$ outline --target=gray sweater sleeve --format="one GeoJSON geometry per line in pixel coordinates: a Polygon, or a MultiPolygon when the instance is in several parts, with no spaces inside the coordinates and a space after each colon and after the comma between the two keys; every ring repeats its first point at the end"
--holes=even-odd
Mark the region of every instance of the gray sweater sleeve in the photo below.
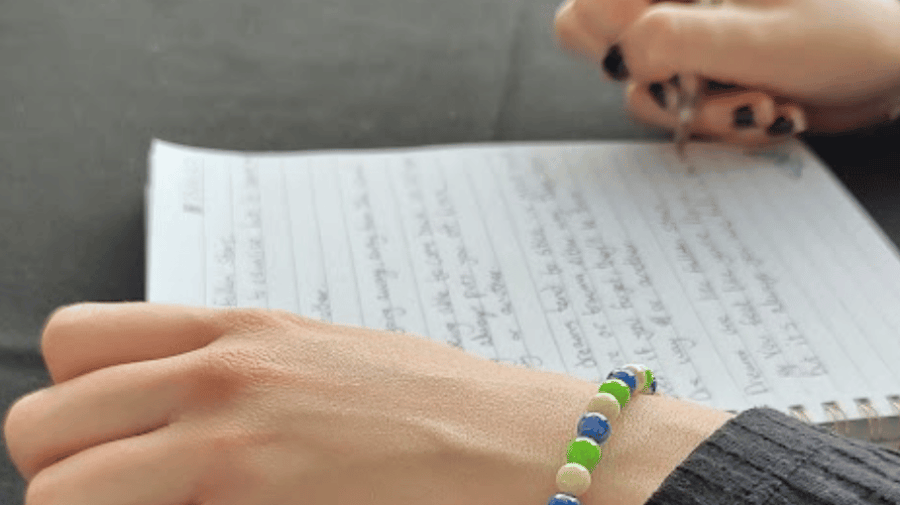
{"type": "Polygon", "coordinates": [[[741,413],[730,420],[706,440],[681,463],[650,498],[646,505],[847,505],[856,504],[879,505],[900,505],[900,452],[866,442],[835,435],[823,428],[811,426],[775,410],[764,408],[754,408],[741,413]]]}

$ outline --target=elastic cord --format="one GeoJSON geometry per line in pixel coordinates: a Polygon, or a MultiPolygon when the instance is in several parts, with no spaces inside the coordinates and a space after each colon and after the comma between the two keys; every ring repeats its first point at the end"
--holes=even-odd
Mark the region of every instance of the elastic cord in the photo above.
{"type": "Polygon", "coordinates": [[[600,386],[597,393],[590,401],[577,426],[576,437],[570,444],[567,453],[567,463],[561,467],[557,474],[556,481],[559,492],[550,498],[548,505],[582,505],[577,497],[583,495],[591,485],[591,472],[595,469],[601,458],[601,447],[610,437],[610,422],[615,419],[634,393],[656,394],[657,384],[652,371],[643,365],[629,364],[612,371],[600,386]]]}

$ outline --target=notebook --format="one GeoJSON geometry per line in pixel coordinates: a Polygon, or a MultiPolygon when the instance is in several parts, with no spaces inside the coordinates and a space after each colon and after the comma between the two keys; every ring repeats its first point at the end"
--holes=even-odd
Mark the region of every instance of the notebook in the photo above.
{"type": "Polygon", "coordinates": [[[631,142],[550,142],[474,144],[395,149],[268,153],[210,150],[154,140],[150,152],[147,191],[147,301],[201,306],[273,308],[337,323],[416,333],[498,362],[567,374],[600,383],[611,369],[628,362],[645,363],[656,372],[659,389],[672,396],[733,412],[764,405],[853,437],[896,446],[900,436],[900,267],[898,251],[820,160],[798,140],[757,155],[719,144],[689,145],[687,163],[679,160],[671,143],[631,142]]]}

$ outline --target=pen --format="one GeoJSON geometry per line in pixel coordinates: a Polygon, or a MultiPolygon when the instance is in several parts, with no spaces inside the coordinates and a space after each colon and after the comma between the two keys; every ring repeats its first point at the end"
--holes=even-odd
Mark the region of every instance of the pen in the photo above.
{"type": "MultiPolygon", "coordinates": [[[[678,115],[677,122],[674,134],[674,140],[677,152],[682,162],[686,162],[685,147],[690,135],[692,122],[696,119],[697,106],[703,91],[698,75],[685,73],[679,74],[678,115]]],[[[697,4],[702,7],[721,5],[725,0],[698,0],[697,4]]]]}
{"type": "Polygon", "coordinates": [[[690,127],[694,120],[696,115],[696,106],[699,99],[700,91],[699,78],[694,74],[681,74],[679,77],[679,86],[680,90],[678,102],[678,121],[674,135],[674,140],[677,152],[682,162],[686,162],[685,151],[685,147],[690,135],[690,127]]]}

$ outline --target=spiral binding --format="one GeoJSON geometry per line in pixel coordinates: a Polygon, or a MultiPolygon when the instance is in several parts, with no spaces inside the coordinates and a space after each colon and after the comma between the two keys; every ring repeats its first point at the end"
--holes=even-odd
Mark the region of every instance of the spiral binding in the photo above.
{"type": "Polygon", "coordinates": [[[833,426],[833,430],[838,433],[841,433],[845,435],[849,434],[849,430],[848,417],[838,403],[839,402],[827,402],[822,405],[833,426]]]}
{"type": "MultiPolygon", "coordinates": [[[[898,416],[898,422],[900,422],[900,395],[892,395],[888,397],[888,401],[898,416]]],[[[900,451],[900,444],[898,444],[898,451],[900,451]]]]}
{"type": "Polygon", "coordinates": [[[900,395],[890,395],[892,396],[888,396],[888,400],[891,405],[896,413],[900,416],[900,395]]]}
{"type": "Polygon", "coordinates": [[[881,418],[878,414],[877,409],[871,404],[870,400],[866,398],[856,399],[858,410],[867,417],[868,429],[870,439],[876,440],[880,440],[883,433],[881,423],[881,418]],[[873,422],[876,427],[878,428],[873,430],[873,422]]]}
{"type": "MultiPolygon", "coordinates": [[[[868,398],[855,398],[859,414],[866,418],[868,426],[868,440],[873,441],[880,440],[883,434],[883,428],[882,424],[883,418],[879,413],[877,409],[868,398]]],[[[827,402],[822,404],[825,413],[828,417],[834,432],[846,435],[849,434],[849,417],[838,402],[827,402]]],[[[804,405],[793,405],[788,408],[788,414],[807,424],[815,424],[811,419],[804,405]]],[[[889,395],[887,399],[895,413],[900,417],[900,395],[889,395]]],[[[900,450],[900,444],[897,449],[900,450]]]]}
{"type": "Polygon", "coordinates": [[[808,416],[805,409],[802,405],[796,405],[788,407],[788,413],[793,416],[799,420],[804,422],[808,424],[814,424],[808,416]]]}

